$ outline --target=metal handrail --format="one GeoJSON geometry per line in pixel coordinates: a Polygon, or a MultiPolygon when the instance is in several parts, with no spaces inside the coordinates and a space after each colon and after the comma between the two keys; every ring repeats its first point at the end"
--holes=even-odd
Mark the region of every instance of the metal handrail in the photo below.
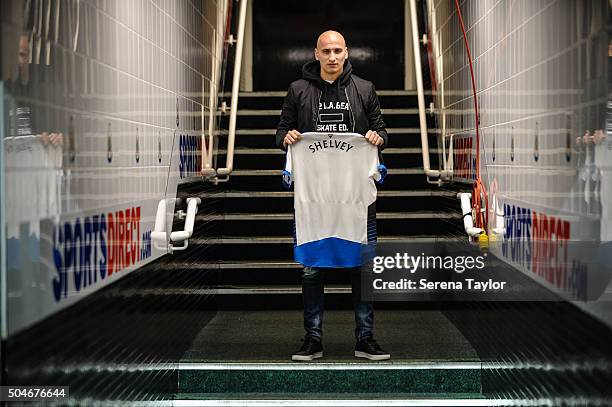
{"type": "Polygon", "coordinates": [[[187,205],[187,211],[185,215],[182,211],[179,211],[179,218],[185,216],[185,223],[183,231],[172,231],[170,234],[170,242],[176,242],[185,241],[191,237],[193,233],[195,218],[198,208],[201,203],[201,199],[198,197],[191,197],[186,199],[187,205]]]}
{"type": "Polygon", "coordinates": [[[236,44],[236,48],[232,87],[232,94],[230,111],[229,128],[227,146],[226,167],[217,169],[217,175],[229,175],[233,170],[234,148],[235,143],[236,123],[239,92],[239,87],[242,58],[242,52],[244,41],[244,36],[247,5],[248,0],[240,0],[240,6],[238,26],[238,35],[236,44]]]}
{"type": "Polygon", "coordinates": [[[167,243],[166,222],[166,213],[167,203],[165,198],[159,201],[156,213],[156,216],[153,230],[151,233],[151,239],[154,246],[158,249],[162,250],[166,250],[168,242],[167,243]]]}
{"type": "Polygon", "coordinates": [[[416,0],[410,0],[410,10],[412,30],[413,47],[415,72],[417,88],[417,95],[419,114],[420,133],[421,137],[422,151],[422,155],[424,171],[427,177],[432,177],[439,178],[439,171],[432,171],[430,168],[429,149],[426,118],[425,115],[425,105],[423,89],[423,82],[422,78],[420,49],[418,28],[418,24],[416,4],[416,0]]]}
{"type": "Polygon", "coordinates": [[[202,147],[201,174],[207,178],[214,177],[216,174],[216,170],[212,166],[212,157],[214,138],[216,103],[217,87],[218,43],[216,36],[217,30],[213,28],[213,38],[211,61],[211,77],[209,81],[209,107],[208,140],[208,144],[206,140],[207,137],[204,131],[204,106],[202,103],[202,139],[201,143],[202,147]]]}
{"type": "MultiPolygon", "coordinates": [[[[422,149],[422,153],[424,172],[429,183],[440,185],[443,183],[442,179],[449,179],[449,172],[446,166],[446,159],[442,160],[446,167],[442,171],[431,169],[430,164],[429,152],[428,133],[426,118],[423,83],[420,60],[421,62],[417,13],[416,0],[410,0],[410,9],[412,32],[415,73],[417,88],[417,94],[420,130],[422,149]],[[429,177],[437,179],[432,182],[429,177]]],[[[452,154],[452,142],[451,144],[451,156],[452,154]]]]}
{"type": "MultiPolygon", "coordinates": [[[[202,128],[201,143],[202,147],[201,174],[206,179],[215,179],[217,172],[214,166],[213,162],[215,146],[215,122],[217,115],[219,88],[221,66],[223,62],[223,52],[226,18],[228,11],[228,0],[218,2],[217,13],[217,18],[218,26],[213,29],[211,48],[211,77],[209,81],[208,98],[209,96],[208,129],[208,137],[204,131],[204,106],[202,106],[202,128]]],[[[203,96],[206,96],[203,89],[203,96]]]]}
{"type": "Polygon", "coordinates": [[[178,250],[185,250],[188,246],[188,239],[192,236],[196,214],[201,203],[201,199],[197,197],[187,198],[187,210],[186,214],[182,211],[178,212],[179,218],[185,218],[185,222],[184,229],[180,231],[167,231],[166,222],[166,217],[167,199],[160,200],[158,204],[154,229],[151,234],[152,241],[156,248],[161,249],[166,249],[171,253],[178,250]],[[172,242],[182,242],[182,246],[174,246],[172,242]]]}
{"type": "Polygon", "coordinates": [[[471,200],[472,194],[470,193],[458,193],[457,196],[460,200],[463,217],[464,229],[467,234],[471,237],[477,237],[485,231],[481,228],[475,227],[474,224],[472,214],[471,200]]]}
{"type": "Polygon", "coordinates": [[[435,7],[430,1],[427,4],[430,16],[429,20],[431,27],[431,40],[434,57],[435,72],[438,78],[431,78],[439,83],[438,87],[439,91],[437,96],[440,102],[439,117],[441,124],[442,157],[443,169],[441,173],[442,179],[447,180],[452,179],[454,173],[453,140],[453,133],[447,135],[446,117],[447,111],[445,104],[444,67],[443,55],[440,52],[439,36],[437,34],[435,7]],[[447,158],[445,141],[447,136],[450,138],[448,160],[447,158]]]}

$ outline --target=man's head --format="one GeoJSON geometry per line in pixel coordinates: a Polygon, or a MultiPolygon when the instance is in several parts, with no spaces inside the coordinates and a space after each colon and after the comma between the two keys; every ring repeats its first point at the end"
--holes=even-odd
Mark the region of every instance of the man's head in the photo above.
{"type": "Polygon", "coordinates": [[[23,34],[19,37],[18,52],[17,60],[18,62],[18,76],[22,84],[27,84],[29,80],[29,37],[27,34],[23,34]]]}
{"type": "Polygon", "coordinates": [[[334,80],[342,73],[344,61],[348,58],[348,51],[344,37],[339,32],[329,30],[324,32],[318,37],[317,44],[314,52],[316,60],[320,61],[321,67],[321,78],[328,80],[334,80]]]}

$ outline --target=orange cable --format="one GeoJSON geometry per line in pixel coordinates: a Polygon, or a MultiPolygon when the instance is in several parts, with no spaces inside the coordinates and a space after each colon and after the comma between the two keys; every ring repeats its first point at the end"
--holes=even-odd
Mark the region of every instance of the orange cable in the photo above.
{"type": "Polygon", "coordinates": [[[488,222],[488,196],[484,185],[480,176],[480,153],[479,114],[475,79],[470,48],[468,42],[465,28],[458,0],[455,0],[455,4],[462,31],[468,59],[470,71],[476,120],[476,180],[473,186],[472,197],[472,207],[475,213],[475,226],[483,229],[486,234],[488,222]],[[482,212],[483,202],[485,207],[484,216],[482,212]]]}

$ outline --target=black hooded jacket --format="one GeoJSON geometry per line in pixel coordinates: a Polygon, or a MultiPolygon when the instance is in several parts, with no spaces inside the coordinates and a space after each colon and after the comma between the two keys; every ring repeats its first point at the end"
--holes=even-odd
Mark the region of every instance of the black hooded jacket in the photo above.
{"type": "MultiPolygon", "coordinates": [[[[276,142],[278,147],[284,150],[283,141],[287,132],[294,129],[302,133],[315,131],[319,109],[318,104],[323,92],[331,86],[320,77],[320,62],[315,60],[305,64],[302,69],[302,78],[291,83],[284,101],[280,119],[276,133],[276,142]]],[[[365,135],[368,130],[374,130],[383,138],[384,142],[380,149],[387,147],[388,137],[384,122],[381,115],[379,101],[372,83],[353,74],[350,62],[346,60],[344,65],[342,74],[331,84],[339,92],[345,90],[352,112],[352,132],[365,135]]]]}

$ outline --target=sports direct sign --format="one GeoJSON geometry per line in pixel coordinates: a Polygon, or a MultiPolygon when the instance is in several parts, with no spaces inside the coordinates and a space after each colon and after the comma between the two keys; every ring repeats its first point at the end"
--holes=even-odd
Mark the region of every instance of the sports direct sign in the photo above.
{"type": "Polygon", "coordinates": [[[612,271],[606,244],[599,241],[598,236],[593,236],[593,232],[599,229],[599,220],[593,218],[552,214],[543,208],[528,207],[522,204],[507,202],[503,204],[504,218],[504,233],[500,244],[491,245],[492,251],[501,258],[565,299],[581,301],[593,301],[599,298],[610,283],[612,271]]]}
{"type": "MultiPolygon", "coordinates": [[[[150,192],[158,185],[165,186],[168,181],[168,167],[163,166],[132,170],[121,168],[121,175],[113,169],[112,176],[67,165],[61,148],[43,144],[37,136],[5,138],[3,146],[5,150],[5,201],[4,228],[6,249],[7,303],[8,324],[5,334],[13,334],[78,301],[164,254],[164,250],[156,249],[150,242],[159,200],[165,198],[163,192],[150,192]]],[[[175,191],[175,185],[168,186],[175,191]]]]}
{"type": "Polygon", "coordinates": [[[57,219],[49,218],[22,223],[16,228],[10,228],[7,243],[8,307],[8,323],[9,333],[13,333],[34,323],[72,304],[134,270],[162,255],[151,243],[152,221],[156,203],[144,201],[135,206],[124,208],[113,207],[103,211],[57,219]],[[144,220],[142,214],[149,214],[144,220]]]}
{"type": "Polygon", "coordinates": [[[67,299],[69,293],[75,293],[104,284],[105,280],[141,264],[152,256],[151,230],[141,223],[141,206],[135,206],[128,208],[66,220],[53,226],[53,238],[52,253],[55,275],[52,282],[54,300],[59,303],[67,299]]]}

